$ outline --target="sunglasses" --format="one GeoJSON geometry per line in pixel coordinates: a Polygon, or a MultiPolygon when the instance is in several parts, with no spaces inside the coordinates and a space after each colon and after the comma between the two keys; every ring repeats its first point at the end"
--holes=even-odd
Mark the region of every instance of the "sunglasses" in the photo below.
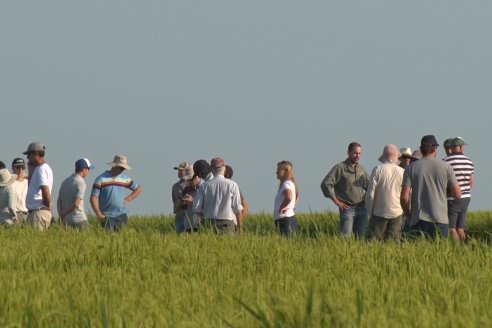
{"type": "Polygon", "coordinates": [[[17,166],[13,168],[20,170],[24,170],[27,168],[23,166],[17,166]]]}

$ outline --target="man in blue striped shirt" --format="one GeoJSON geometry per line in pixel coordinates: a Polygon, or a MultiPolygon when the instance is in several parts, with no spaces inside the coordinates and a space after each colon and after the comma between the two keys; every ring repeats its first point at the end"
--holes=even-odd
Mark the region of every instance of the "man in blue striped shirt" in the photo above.
{"type": "Polygon", "coordinates": [[[449,195],[448,196],[448,215],[450,227],[450,234],[452,238],[463,241],[467,240],[465,231],[466,225],[466,216],[471,197],[471,189],[474,183],[474,164],[468,157],[464,155],[464,147],[466,144],[460,136],[452,139],[450,144],[451,154],[444,159],[449,164],[450,164],[454,171],[461,190],[461,199],[456,199],[449,195]]]}

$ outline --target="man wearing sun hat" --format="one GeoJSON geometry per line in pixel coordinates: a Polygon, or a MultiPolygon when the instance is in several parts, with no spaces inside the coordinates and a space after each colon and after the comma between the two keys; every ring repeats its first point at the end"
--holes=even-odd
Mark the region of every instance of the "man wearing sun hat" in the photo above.
{"type": "Polygon", "coordinates": [[[58,213],[60,220],[65,226],[80,229],[85,229],[88,225],[88,221],[84,207],[84,199],[86,188],[86,184],[84,180],[89,174],[90,170],[95,168],[87,158],[83,158],[75,161],[75,172],[63,181],[60,187],[57,202],[58,213]]]}
{"type": "Polygon", "coordinates": [[[26,175],[26,171],[27,167],[26,162],[21,158],[15,158],[12,162],[12,171],[17,177],[12,186],[15,191],[18,200],[16,206],[16,222],[21,225],[27,222],[28,210],[26,206],[26,198],[28,187],[28,183],[26,175]]]}
{"type": "Polygon", "coordinates": [[[465,231],[466,225],[466,216],[471,197],[471,190],[474,184],[474,165],[470,158],[464,155],[464,147],[466,144],[464,140],[460,137],[456,137],[451,140],[450,144],[451,152],[444,160],[453,168],[461,190],[461,199],[455,199],[452,195],[448,195],[448,215],[450,226],[450,234],[452,238],[463,241],[467,240],[465,231]]]}
{"type": "Polygon", "coordinates": [[[447,190],[449,189],[454,198],[461,199],[461,193],[459,185],[453,170],[450,165],[443,161],[436,158],[437,154],[437,149],[439,145],[434,135],[425,135],[421,140],[420,150],[422,154],[422,158],[415,162],[405,169],[402,187],[401,198],[401,205],[406,216],[410,218],[410,231],[421,232],[432,238],[439,234],[444,238],[448,237],[449,231],[449,222],[447,212],[447,190]]]}
{"type": "Polygon", "coordinates": [[[108,163],[111,169],[98,176],[94,182],[91,193],[90,202],[95,214],[103,226],[110,231],[119,231],[127,225],[128,221],[128,213],[127,204],[139,196],[143,189],[128,176],[123,172],[132,168],[128,165],[126,156],[120,155],[116,155],[112,162],[108,163]],[[128,189],[131,193],[127,194],[128,189]]]}
{"type": "Polygon", "coordinates": [[[12,187],[12,183],[16,180],[16,175],[11,175],[7,168],[3,168],[5,169],[0,169],[0,224],[7,226],[11,226],[15,222],[16,218],[16,209],[17,197],[15,192],[12,187]]]}
{"type": "Polygon", "coordinates": [[[46,148],[41,142],[33,142],[28,145],[28,149],[23,154],[27,156],[28,162],[29,180],[29,184],[26,197],[26,205],[28,212],[27,223],[38,230],[45,230],[50,226],[52,218],[52,199],[51,195],[53,183],[53,172],[51,168],[45,160],[45,152],[46,148]]]}
{"type": "Polygon", "coordinates": [[[241,213],[243,209],[240,196],[239,187],[235,182],[224,177],[225,169],[225,163],[222,158],[217,157],[212,159],[210,164],[214,178],[203,183],[197,191],[193,203],[193,212],[199,215],[203,215],[205,224],[210,226],[218,233],[232,234],[236,232],[236,224],[241,223],[241,213]]]}
{"type": "Polygon", "coordinates": [[[383,153],[379,158],[380,164],[374,168],[369,179],[368,187],[365,198],[365,203],[368,214],[370,217],[369,224],[369,228],[372,238],[379,240],[387,239],[395,241],[399,240],[403,222],[403,211],[400,204],[400,198],[404,169],[396,164],[400,156],[400,152],[395,144],[389,144],[384,147],[383,153]]]}

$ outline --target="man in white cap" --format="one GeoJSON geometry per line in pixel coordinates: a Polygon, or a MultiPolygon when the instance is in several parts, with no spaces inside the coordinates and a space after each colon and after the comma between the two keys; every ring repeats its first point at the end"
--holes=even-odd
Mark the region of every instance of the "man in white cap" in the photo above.
{"type": "Polygon", "coordinates": [[[51,168],[45,160],[45,146],[39,142],[33,142],[29,144],[28,148],[23,154],[27,156],[28,161],[29,183],[26,199],[26,205],[28,212],[27,223],[38,230],[45,230],[50,226],[52,218],[52,199],[51,194],[53,183],[53,172],[51,168]]]}
{"type": "Polygon", "coordinates": [[[26,199],[28,187],[28,182],[26,176],[26,172],[27,166],[25,161],[21,158],[15,158],[12,162],[12,171],[17,177],[12,186],[15,191],[18,200],[16,206],[16,223],[22,225],[27,222],[28,210],[26,206],[26,199]]]}
{"type": "Polygon", "coordinates": [[[224,177],[225,169],[225,161],[221,158],[217,157],[212,159],[211,164],[212,171],[214,178],[203,183],[196,193],[193,203],[193,212],[200,215],[203,214],[205,225],[209,225],[218,233],[232,234],[236,232],[236,224],[241,223],[241,213],[243,209],[240,196],[239,187],[235,182],[224,177]]]}
{"type": "Polygon", "coordinates": [[[11,175],[7,168],[3,168],[5,169],[0,169],[0,224],[4,225],[8,227],[12,226],[16,219],[16,207],[17,199],[16,194],[12,187],[12,183],[16,180],[16,175],[11,175]]]}
{"type": "Polygon", "coordinates": [[[411,148],[401,148],[400,151],[400,155],[399,159],[400,161],[399,166],[404,169],[409,166],[411,162],[412,154],[411,148]]]}
{"type": "Polygon", "coordinates": [[[83,158],[75,161],[75,173],[74,173],[63,181],[60,187],[57,202],[57,209],[60,220],[65,226],[77,229],[85,229],[88,225],[88,220],[85,212],[83,199],[84,199],[86,188],[86,184],[84,180],[89,174],[91,169],[95,168],[87,158],[83,158]]]}
{"type": "Polygon", "coordinates": [[[128,222],[128,213],[127,204],[139,196],[143,189],[134,181],[123,172],[132,168],[128,165],[126,156],[120,155],[116,155],[112,162],[108,163],[111,169],[98,176],[95,180],[92,189],[90,201],[95,214],[103,226],[110,231],[120,231],[128,222]],[[127,189],[131,190],[131,193],[127,195],[127,189]]]}
{"type": "Polygon", "coordinates": [[[398,241],[402,227],[403,220],[402,216],[403,212],[400,201],[404,169],[396,164],[400,156],[400,152],[395,144],[389,144],[384,147],[383,153],[379,158],[381,164],[373,168],[369,181],[365,199],[366,208],[370,217],[369,226],[371,237],[377,240],[389,239],[388,240],[398,241]]]}

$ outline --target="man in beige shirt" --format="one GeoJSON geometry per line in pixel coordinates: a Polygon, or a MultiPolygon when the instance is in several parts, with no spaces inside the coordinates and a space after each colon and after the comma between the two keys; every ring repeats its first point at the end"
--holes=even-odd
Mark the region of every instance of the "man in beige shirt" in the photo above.
{"type": "Polygon", "coordinates": [[[398,241],[402,229],[403,219],[403,210],[400,203],[400,197],[401,193],[404,169],[396,164],[400,155],[400,153],[396,145],[390,144],[384,147],[383,153],[378,159],[382,163],[374,168],[370,177],[365,199],[366,208],[370,216],[369,227],[372,238],[379,240],[388,239],[398,241]]]}

